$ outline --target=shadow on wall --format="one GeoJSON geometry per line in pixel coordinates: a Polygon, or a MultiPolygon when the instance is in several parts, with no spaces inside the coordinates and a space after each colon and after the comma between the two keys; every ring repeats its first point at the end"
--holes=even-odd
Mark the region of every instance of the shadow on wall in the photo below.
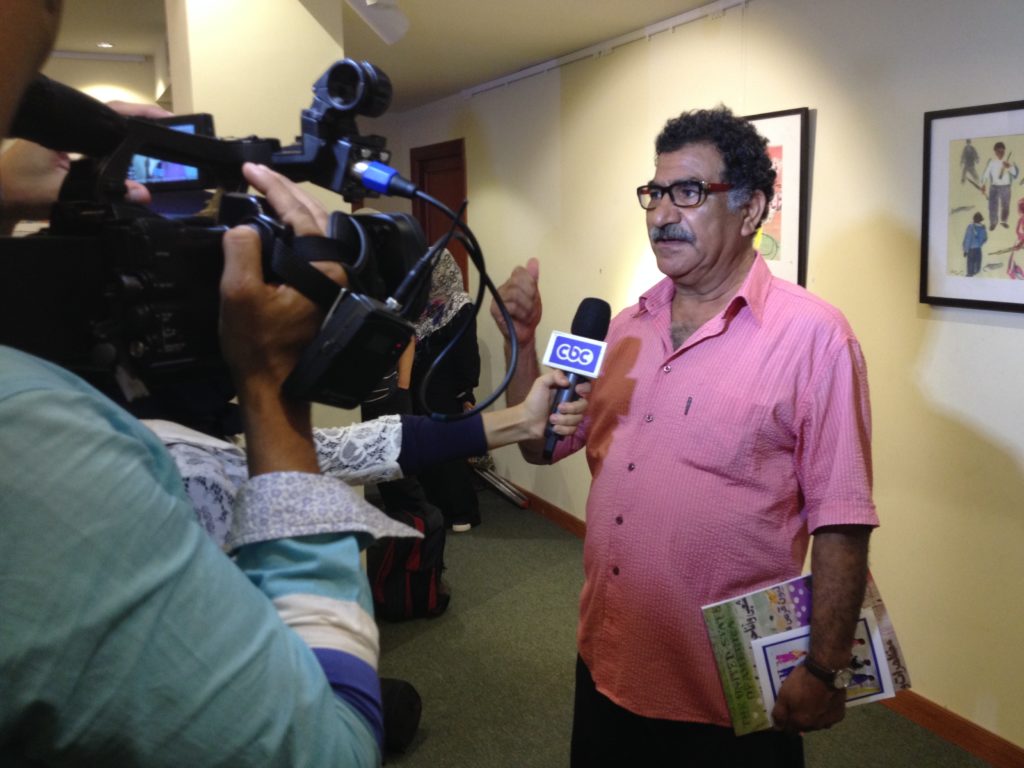
{"type": "MultiPolygon", "coordinates": [[[[918,303],[920,235],[890,217],[881,216],[849,226],[809,253],[809,271],[817,278],[811,289],[845,311],[865,351],[872,396],[876,501],[882,525],[872,542],[872,568],[893,615],[918,693],[1014,743],[1024,743],[1022,709],[999,661],[1015,654],[1019,636],[1024,635],[1024,613],[1006,609],[999,585],[1024,584],[1024,559],[1019,556],[1024,534],[1024,471],[1012,448],[985,427],[979,396],[997,386],[1010,395],[1021,390],[1005,379],[1009,350],[997,338],[981,353],[963,348],[977,333],[972,312],[935,309],[918,303]],[[942,361],[944,400],[965,404],[957,413],[928,394],[920,376],[942,376],[940,368],[926,363],[940,334],[946,347],[971,355],[973,370],[957,371],[957,359],[942,361]]],[[[1012,329],[1021,327],[1018,317],[988,312],[982,324],[1012,329]]],[[[1016,401],[1007,396],[1007,419],[1016,418],[1016,401]]]]}

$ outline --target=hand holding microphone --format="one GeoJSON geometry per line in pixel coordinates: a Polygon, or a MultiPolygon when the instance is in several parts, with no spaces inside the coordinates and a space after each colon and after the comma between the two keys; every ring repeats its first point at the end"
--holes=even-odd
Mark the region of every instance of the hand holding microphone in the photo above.
{"type": "MultiPolygon", "coordinates": [[[[558,389],[550,412],[557,413],[560,405],[577,399],[576,384],[594,378],[599,374],[604,357],[605,347],[604,339],[608,330],[611,314],[610,306],[606,301],[595,298],[585,298],[580,304],[572,323],[570,334],[554,331],[542,360],[545,365],[565,371],[568,375],[569,387],[558,389]]],[[[549,423],[545,432],[544,459],[550,462],[556,443],[562,437],[555,433],[549,423]]]]}

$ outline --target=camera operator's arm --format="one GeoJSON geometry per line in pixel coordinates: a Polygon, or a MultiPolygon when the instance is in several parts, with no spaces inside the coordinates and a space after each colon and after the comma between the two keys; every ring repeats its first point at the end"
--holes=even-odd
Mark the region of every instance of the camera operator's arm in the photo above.
{"type": "MultiPolygon", "coordinates": [[[[259,235],[251,228],[242,226],[230,230],[225,237],[225,266],[222,279],[221,332],[224,354],[235,380],[245,428],[250,477],[273,471],[319,472],[312,435],[309,403],[292,400],[282,393],[282,384],[293,369],[304,346],[312,339],[322,319],[322,311],[310,300],[288,285],[268,285],[263,278],[259,235]]],[[[329,216],[319,204],[296,185],[264,166],[245,164],[246,179],[264,194],[278,216],[299,235],[321,235],[329,216]]],[[[343,286],[345,273],[337,264],[316,264],[343,286]]]]}
{"type": "MultiPolygon", "coordinates": [[[[264,283],[259,236],[248,227],[237,227],[225,235],[225,264],[221,287],[221,336],[223,352],[235,380],[246,436],[250,480],[241,487],[235,501],[233,524],[225,546],[235,554],[237,564],[272,601],[280,616],[310,647],[349,719],[353,711],[360,715],[380,745],[383,737],[379,682],[377,675],[378,641],[369,586],[358,554],[371,537],[417,535],[410,529],[386,517],[341,481],[320,475],[312,434],[309,403],[294,401],[283,394],[281,386],[319,326],[322,313],[314,303],[291,287],[264,283]]],[[[278,216],[300,236],[321,234],[328,214],[296,185],[265,167],[248,164],[242,169],[249,182],[264,194],[278,216]]],[[[345,280],[340,266],[318,265],[341,284],[345,280]]]]}

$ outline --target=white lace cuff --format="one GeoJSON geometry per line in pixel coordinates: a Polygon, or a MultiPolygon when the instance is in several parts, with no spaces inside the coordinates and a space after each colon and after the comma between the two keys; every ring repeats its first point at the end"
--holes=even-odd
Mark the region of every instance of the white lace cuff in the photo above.
{"type": "Polygon", "coordinates": [[[355,424],[342,428],[314,428],[314,435],[319,463],[323,473],[343,479],[351,485],[359,485],[382,482],[401,478],[403,474],[398,462],[402,440],[402,427],[400,415],[387,415],[370,421],[355,424]]]}
{"type": "Polygon", "coordinates": [[[250,479],[241,487],[235,499],[233,521],[224,547],[230,552],[244,545],[262,541],[328,533],[364,533],[374,538],[391,537],[422,537],[419,532],[386,516],[343,482],[323,475],[297,472],[278,472],[260,475],[250,479]]]}

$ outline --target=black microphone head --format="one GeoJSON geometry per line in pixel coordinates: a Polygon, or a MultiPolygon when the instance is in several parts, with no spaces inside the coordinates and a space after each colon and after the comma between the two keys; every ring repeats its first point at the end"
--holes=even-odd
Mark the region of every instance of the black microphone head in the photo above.
{"type": "Polygon", "coordinates": [[[611,309],[609,304],[601,299],[589,297],[582,300],[572,321],[571,334],[578,336],[603,341],[607,333],[611,317],[611,309]]]}

